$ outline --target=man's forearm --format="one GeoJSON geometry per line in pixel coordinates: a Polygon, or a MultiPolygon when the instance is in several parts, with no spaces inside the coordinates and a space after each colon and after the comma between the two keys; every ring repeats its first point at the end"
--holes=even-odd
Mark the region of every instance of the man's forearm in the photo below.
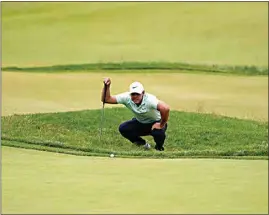
{"type": "Polygon", "coordinates": [[[169,112],[170,112],[169,108],[164,108],[166,109],[162,109],[160,112],[161,116],[161,122],[160,120],[161,127],[165,126],[166,122],[167,123],[169,116],[169,112]]]}

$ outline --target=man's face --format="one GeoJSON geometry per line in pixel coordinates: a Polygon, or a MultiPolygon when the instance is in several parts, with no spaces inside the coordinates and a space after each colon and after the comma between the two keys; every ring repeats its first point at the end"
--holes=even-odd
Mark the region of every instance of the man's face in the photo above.
{"type": "Polygon", "coordinates": [[[131,93],[131,97],[132,101],[136,104],[140,104],[143,98],[143,93],[141,94],[135,93],[131,93]]]}

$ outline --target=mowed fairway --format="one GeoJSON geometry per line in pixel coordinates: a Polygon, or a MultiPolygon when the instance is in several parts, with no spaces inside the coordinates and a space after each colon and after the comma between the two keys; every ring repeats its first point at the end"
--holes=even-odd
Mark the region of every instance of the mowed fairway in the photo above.
{"type": "Polygon", "coordinates": [[[21,213],[30,214],[66,213],[70,214],[87,213],[190,213],[220,213],[224,214],[231,213],[248,213],[255,214],[268,212],[268,161],[201,159],[196,160],[186,159],[164,160],[104,158],[82,157],[29,150],[2,147],[2,212],[6,214],[10,213],[17,214],[21,213]]]}
{"type": "Polygon", "coordinates": [[[268,6],[266,2],[34,2],[2,2],[2,66],[30,66],[64,64],[75,64],[96,62],[151,61],[188,62],[192,63],[213,64],[245,65],[268,66],[268,6]]]}
{"type": "MultiPolygon", "coordinates": [[[[145,73],[110,73],[106,72],[86,73],[57,73],[53,74],[47,73],[17,73],[2,72],[3,83],[2,90],[2,115],[43,112],[49,112],[68,111],[86,109],[96,109],[101,108],[100,96],[103,77],[112,77],[112,94],[115,94],[127,91],[130,83],[134,81],[139,81],[143,83],[146,91],[154,94],[169,104],[173,110],[211,113],[241,118],[268,121],[268,77],[260,77],[225,75],[170,73],[164,71],[163,73],[153,74],[149,72],[145,73]]],[[[106,105],[106,107],[116,107],[111,105],[106,105]]]]}

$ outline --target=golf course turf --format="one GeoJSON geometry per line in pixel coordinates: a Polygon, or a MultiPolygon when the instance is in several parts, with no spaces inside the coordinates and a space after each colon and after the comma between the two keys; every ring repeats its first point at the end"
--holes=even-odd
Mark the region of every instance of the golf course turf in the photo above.
{"type": "Polygon", "coordinates": [[[133,159],[86,157],[44,152],[6,147],[2,147],[2,196],[3,213],[24,214],[50,214],[67,214],[126,213],[156,213],[199,214],[203,213],[210,214],[218,213],[225,214],[252,214],[267,213],[268,207],[268,161],[259,161],[207,159],[160,159],[156,160],[146,159],[133,159]]]}
{"type": "Polygon", "coordinates": [[[268,4],[264,2],[1,2],[2,16],[2,97],[1,138],[2,162],[2,214],[8,214],[157,214],[268,214],[268,4]],[[153,146],[149,152],[135,146],[119,135],[118,128],[120,123],[133,117],[131,112],[119,105],[106,105],[102,139],[99,138],[101,107],[100,95],[104,77],[112,77],[111,93],[117,94],[128,90],[128,85],[134,81],[141,81],[147,91],[169,104],[171,110],[164,152],[155,151],[153,137],[144,137],[153,146]],[[113,152],[114,158],[108,157],[113,152]]]}

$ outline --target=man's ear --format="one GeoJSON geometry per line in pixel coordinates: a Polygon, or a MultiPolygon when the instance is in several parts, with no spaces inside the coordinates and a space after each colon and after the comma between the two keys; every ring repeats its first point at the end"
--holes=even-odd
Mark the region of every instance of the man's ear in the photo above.
{"type": "Polygon", "coordinates": [[[143,91],[142,93],[144,96],[145,92],[145,91],[143,91]]]}

